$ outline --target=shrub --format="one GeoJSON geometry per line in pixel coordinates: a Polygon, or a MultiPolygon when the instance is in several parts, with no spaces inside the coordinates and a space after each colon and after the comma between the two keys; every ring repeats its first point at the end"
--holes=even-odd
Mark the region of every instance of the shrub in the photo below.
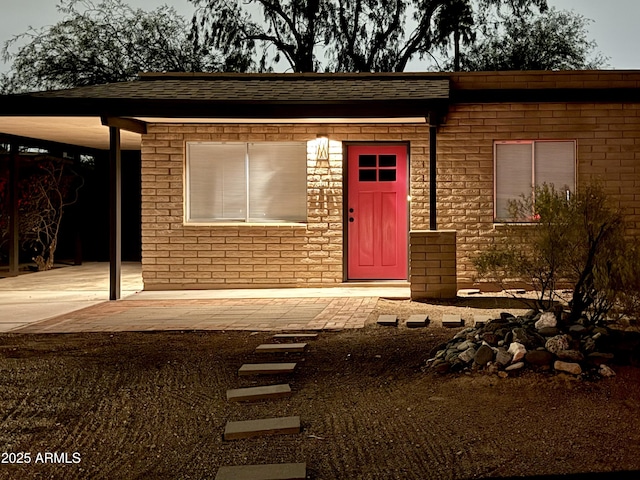
{"type": "Polygon", "coordinates": [[[573,195],[546,184],[536,188],[531,197],[522,197],[510,204],[510,216],[514,222],[508,224],[503,237],[496,237],[494,243],[473,260],[480,277],[496,282],[504,288],[514,281],[524,282],[538,292],[537,308],[548,309],[562,296],[558,293],[559,286],[571,288],[568,303],[570,308],[569,321],[576,321],[584,316],[593,323],[606,317],[615,306],[620,306],[629,311],[640,306],[637,291],[632,289],[640,282],[638,252],[624,236],[625,226],[621,211],[611,204],[602,186],[598,184],[587,185],[573,195]]]}

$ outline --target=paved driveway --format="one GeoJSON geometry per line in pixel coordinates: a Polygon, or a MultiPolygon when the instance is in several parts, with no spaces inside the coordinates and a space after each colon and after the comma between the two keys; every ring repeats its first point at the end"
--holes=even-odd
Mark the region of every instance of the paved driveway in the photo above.
{"type": "Polygon", "coordinates": [[[262,330],[277,331],[288,330],[360,328],[365,324],[379,297],[408,298],[409,288],[405,285],[379,287],[351,287],[230,290],[143,291],[139,263],[123,263],[122,290],[123,301],[108,302],[108,263],[89,263],[81,266],[67,267],[45,272],[32,273],[13,278],[0,279],[0,332],[31,333],[50,333],[169,330],[262,330]]]}

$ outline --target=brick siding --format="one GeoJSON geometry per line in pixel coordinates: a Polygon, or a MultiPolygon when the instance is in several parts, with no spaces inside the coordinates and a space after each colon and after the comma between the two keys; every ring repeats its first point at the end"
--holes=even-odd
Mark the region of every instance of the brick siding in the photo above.
{"type": "Polygon", "coordinates": [[[423,182],[428,178],[428,125],[351,124],[347,125],[256,124],[204,125],[182,124],[151,124],[142,140],[142,260],[145,289],[216,288],[286,286],[323,286],[339,284],[344,280],[343,256],[342,141],[411,141],[412,189],[422,192],[415,203],[424,216],[425,202],[423,196],[429,193],[423,182]],[[307,172],[307,225],[270,226],[236,225],[213,226],[184,224],[184,204],[183,183],[185,143],[189,141],[309,141],[307,172]],[[313,143],[319,133],[328,134],[330,141],[330,161],[316,161],[313,143]]]}
{"type": "MultiPolygon", "coordinates": [[[[640,104],[569,104],[565,103],[527,104],[509,104],[456,105],[451,108],[445,125],[441,127],[438,136],[438,228],[457,230],[458,282],[460,289],[473,283],[475,273],[470,258],[489,242],[494,231],[493,216],[493,141],[508,140],[564,139],[577,141],[577,185],[596,180],[601,181],[612,198],[624,211],[629,224],[628,235],[640,237],[640,104]]],[[[413,228],[427,228],[428,222],[426,218],[422,224],[414,223],[413,228]]]]}
{"type": "MultiPolygon", "coordinates": [[[[342,141],[404,141],[410,144],[411,231],[429,229],[429,133],[427,124],[274,124],[151,124],[142,140],[142,247],[143,277],[146,289],[337,285],[343,281],[343,220],[342,141]],[[327,134],[331,141],[330,162],[315,162],[312,151],[308,152],[308,224],[299,226],[215,226],[185,225],[183,221],[183,183],[185,141],[313,141],[319,133],[327,134]]],[[[626,214],[629,222],[629,235],[640,237],[640,103],[496,103],[452,105],[443,125],[438,128],[438,187],[437,191],[438,229],[456,230],[457,283],[459,288],[471,285],[475,279],[471,258],[489,241],[496,230],[493,221],[493,141],[500,140],[564,139],[577,141],[578,184],[599,178],[626,214]]],[[[513,88],[598,88],[606,86],[640,87],[640,73],[608,72],[536,72],[524,74],[510,73],[452,74],[452,89],[513,88]]]]}
{"type": "Polygon", "coordinates": [[[410,231],[410,288],[412,300],[433,299],[448,299],[455,298],[457,293],[456,248],[456,231],[451,231],[441,230],[437,231],[410,231]]]}

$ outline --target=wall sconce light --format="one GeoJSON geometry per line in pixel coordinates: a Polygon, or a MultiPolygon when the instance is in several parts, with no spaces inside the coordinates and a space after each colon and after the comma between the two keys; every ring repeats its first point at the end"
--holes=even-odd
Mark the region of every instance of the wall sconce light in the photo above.
{"type": "Polygon", "coordinates": [[[324,161],[329,160],[329,138],[325,135],[318,135],[316,139],[316,160],[322,160],[324,161]]]}

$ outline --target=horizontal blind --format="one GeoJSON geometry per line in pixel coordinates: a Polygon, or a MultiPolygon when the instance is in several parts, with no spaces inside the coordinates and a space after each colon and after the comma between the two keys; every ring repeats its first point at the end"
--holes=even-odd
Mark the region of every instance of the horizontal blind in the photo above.
{"type": "Polygon", "coordinates": [[[556,190],[561,191],[568,189],[571,191],[575,191],[575,170],[576,166],[575,153],[575,142],[571,141],[544,141],[535,143],[535,182],[536,186],[541,186],[545,183],[554,185],[556,190]]]}
{"type": "Polygon", "coordinates": [[[187,143],[187,221],[202,222],[226,220],[245,220],[246,213],[246,144],[187,143]]]}
{"type": "Polygon", "coordinates": [[[306,222],[306,195],[307,181],[306,177],[307,147],[305,142],[297,143],[251,143],[248,148],[249,156],[249,208],[248,221],[255,222],[306,222]]]}
{"type": "Polygon", "coordinates": [[[509,202],[520,199],[522,195],[530,195],[532,191],[532,143],[526,143],[518,144],[507,143],[496,145],[496,188],[495,209],[496,220],[512,220],[509,211],[509,202]]]}

